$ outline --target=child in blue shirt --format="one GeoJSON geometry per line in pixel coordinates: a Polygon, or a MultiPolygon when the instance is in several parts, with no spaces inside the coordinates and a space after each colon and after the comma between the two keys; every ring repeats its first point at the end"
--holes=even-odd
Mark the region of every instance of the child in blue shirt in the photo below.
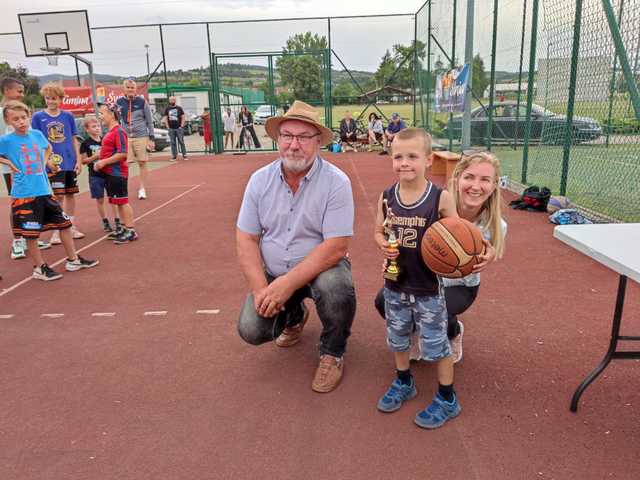
{"type": "MultiPolygon", "coordinates": [[[[57,83],[51,82],[44,85],[40,92],[47,104],[47,108],[34,114],[31,123],[32,128],[41,131],[52,147],[52,155],[53,163],[59,163],[59,170],[49,178],[55,196],[61,199],[61,203],[65,212],[69,215],[72,223],[72,235],[74,239],[84,238],[84,234],[77,230],[74,217],[75,211],[75,196],[79,191],[77,183],[77,175],[81,173],[82,164],[78,161],[79,157],[79,145],[75,120],[72,114],[59,108],[65,96],[64,89],[57,83]]],[[[53,235],[51,240],[51,244],[61,244],[57,230],[53,235]]]]}
{"type": "Polygon", "coordinates": [[[46,167],[56,174],[58,167],[50,159],[53,150],[41,132],[29,129],[30,108],[18,101],[10,101],[4,106],[3,117],[6,123],[14,128],[14,132],[0,138],[0,162],[12,169],[13,179],[11,192],[12,204],[12,226],[15,233],[26,239],[28,246],[27,252],[33,263],[33,278],[46,281],[60,279],[62,275],[52,269],[45,263],[36,243],[41,232],[54,229],[60,230],[60,238],[68,257],[65,265],[66,271],[75,271],[96,266],[100,262],[82,258],[76,253],[73,239],[70,231],[71,221],[54,197],[47,176],[46,167]]]}

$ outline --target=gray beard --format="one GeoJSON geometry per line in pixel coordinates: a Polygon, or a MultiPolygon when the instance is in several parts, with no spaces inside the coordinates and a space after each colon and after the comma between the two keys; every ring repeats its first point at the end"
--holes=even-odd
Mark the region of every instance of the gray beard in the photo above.
{"type": "Polygon", "coordinates": [[[282,158],[283,166],[288,170],[294,173],[299,173],[304,171],[312,165],[315,158],[314,156],[310,159],[302,162],[289,160],[285,158],[282,158]]]}

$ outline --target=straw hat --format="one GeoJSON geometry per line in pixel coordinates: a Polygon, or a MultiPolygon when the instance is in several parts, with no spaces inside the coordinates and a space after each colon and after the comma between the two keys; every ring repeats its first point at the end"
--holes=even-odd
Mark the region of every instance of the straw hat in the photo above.
{"type": "Polygon", "coordinates": [[[309,124],[315,127],[320,132],[320,144],[323,145],[331,143],[333,136],[333,132],[329,129],[320,123],[319,115],[316,109],[304,102],[296,100],[283,116],[272,117],[268,119],[265,124],[266,133],[276,142],[279,135],[279,128],[281,123],[287,120],[298,120],[309,124]]]}

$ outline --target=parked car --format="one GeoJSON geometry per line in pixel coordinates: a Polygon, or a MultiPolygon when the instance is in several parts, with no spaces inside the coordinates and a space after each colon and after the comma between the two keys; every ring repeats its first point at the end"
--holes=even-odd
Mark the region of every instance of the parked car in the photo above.
{"type": "Polygon", "coordinates": [[[276,107],[269,105],[260,105],[256,110],[253,116],[253,120],[255,125],[261,125],[265,123],[268,118],[275,116],[276,112],[276,107]]]}
{"type": "Polygon", "coordinates": [[[162,151],[170,145],[170,141],[167,129],[154,128],[155,146],[154,151],[158,152],[162,151]]]}
{"type": "MultiPolygon", "coordinates": [[[[184,135],[191,135],[195,131],[197,131],[197,127],[193,124],[195,116],[186,112],[185,113],[186,117],[185,124],[183,130],[184,135]]],[[[162,114],[158,112],[153,114],[153,123],[155,128],[165,129],[166,128],[162,121],[162,114]]]]}
{"type": "MultiPolygon", "coordinates": [[[[519,109],[516,101],[496,102],[493,107],[493,120],[492,141],[509,143],[515,141],[520,142],[524,140],[526,124],[526,104],[521,103],[519,109]],[[518,117],[516,122],[516,112],[518,117]]],[[[552,144],[560,144],[564,142],[566,121],[567,117],[550,111],[538,105],[533,104],[532,108],[530,141],[552,144]]],[[[574,116],[572,124],[574,135],[574,143],[581,143],[596,139],[602,135],[602,129],[600,125],[594,118],[574,116]]],[[[484,144],[486,140],[489,107],[484,108],[480,106],[471,111],[471,141],[475,144],[484,144]]],[[[451,128],[454,139],[460,137],[462,128],[462,115],[455,115],[445,128],[445,136],[451,128]]]]}

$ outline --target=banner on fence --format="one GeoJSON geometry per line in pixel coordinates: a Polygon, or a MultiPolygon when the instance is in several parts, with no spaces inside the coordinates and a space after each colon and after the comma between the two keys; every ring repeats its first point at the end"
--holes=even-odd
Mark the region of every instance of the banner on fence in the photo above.
{"type": "Polygon", "coordinates": [[[455,68],[438,75],[436,80],[435,103],[434,111],[438,112],[463,112],[465,98],[469,77],[469,65],[465,64],[464,66],[455,68]]]}
{"type": "MultiPolygon", "coordinates": [[[[95,112],[91,92],[91,88],[87,86],[64,86],[65,96],[62,102],[61,109],[68,111],[76,115],[82,115],[95,112]]],[[[97,85],[96,92],[98,98],[98,102],[113,103],[120,97],[124,96],[124,91],[122,85],[97,85]]],[[[148,93],[147,85],[137,86],[136,94],[144,96],[148,101],[148,93]]]]}

